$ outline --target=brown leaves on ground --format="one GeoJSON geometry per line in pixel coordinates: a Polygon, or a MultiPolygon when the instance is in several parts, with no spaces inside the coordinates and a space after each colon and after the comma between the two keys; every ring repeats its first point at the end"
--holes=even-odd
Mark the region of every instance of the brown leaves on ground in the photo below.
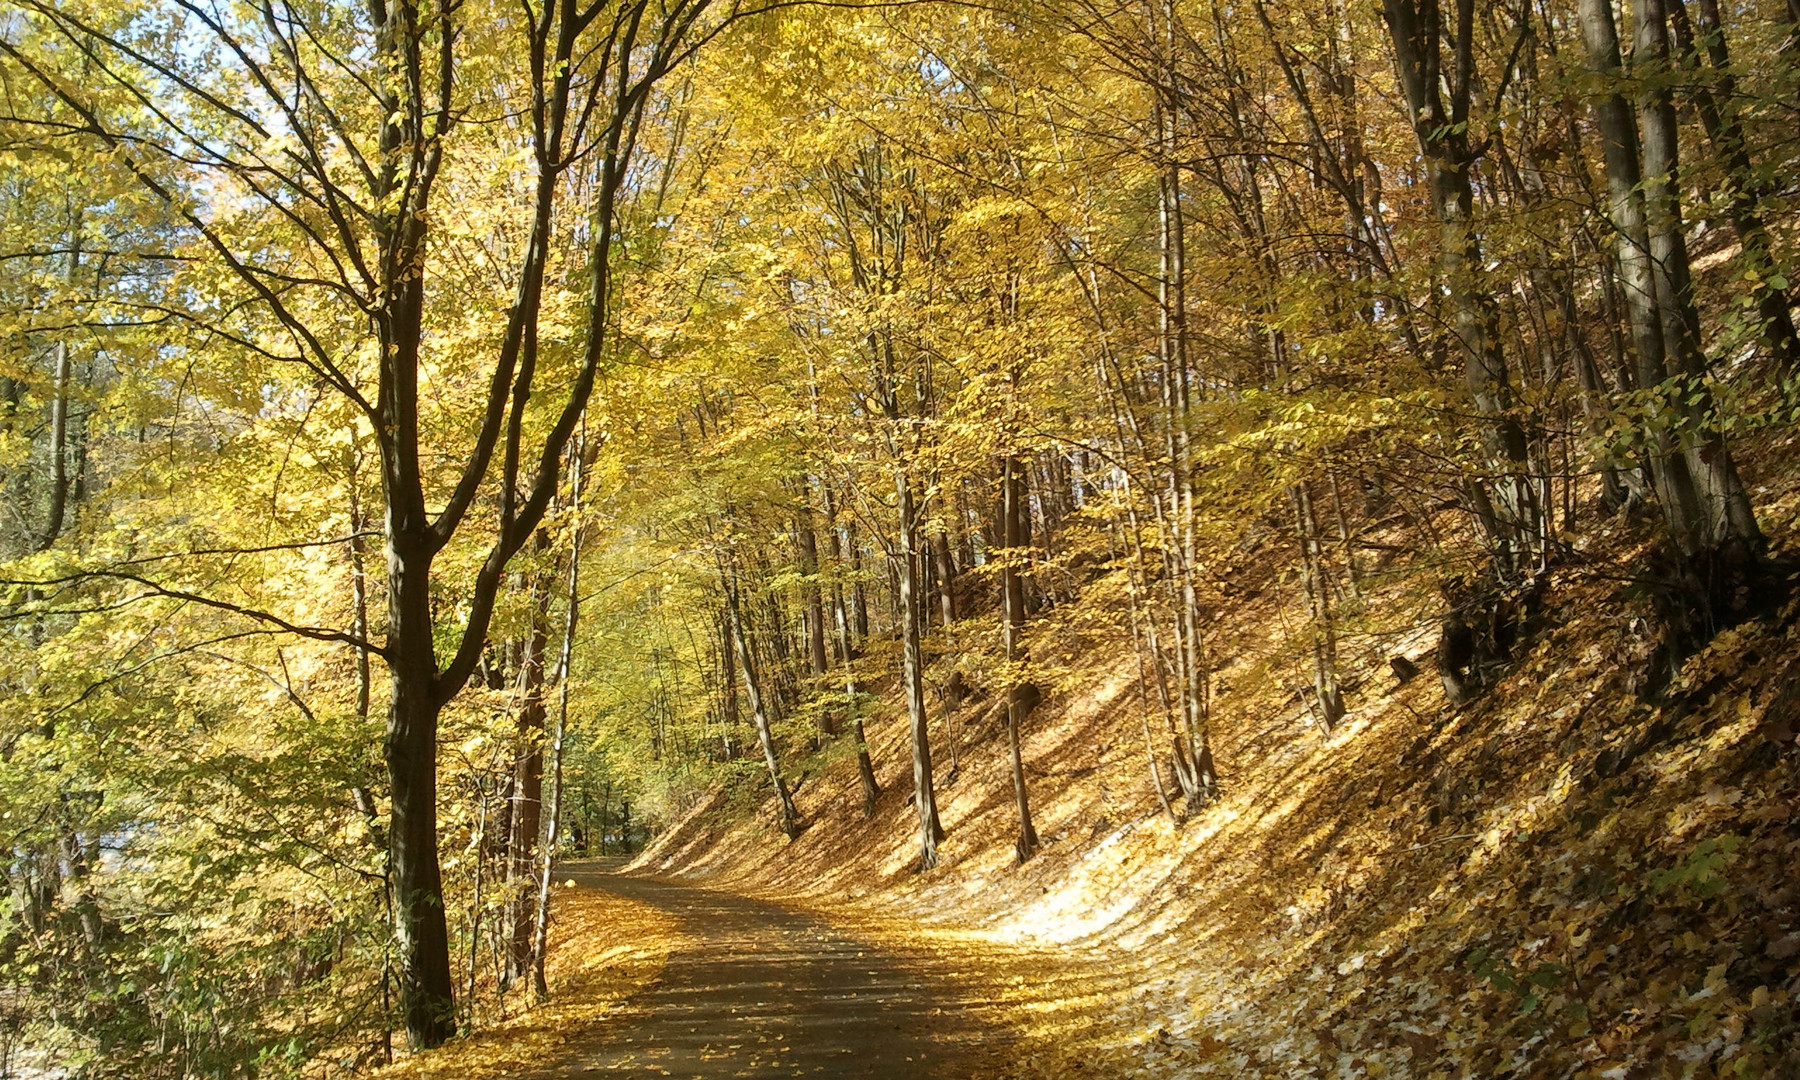
{"type": "MultiPolygon", "coordinates": [[[[1236,614],[1214,720],[1226,791],[1185,825],[1171,826],[1149,792],[1129,657],[1097,645],[1079,692],[1053,698],[1035,714],[1025,750],[1044,850],[1024,866],[1014,866],[1004,747],[990,731],[969,735],[955,784],[939,792],[948,837],[940,870],[914,873],[902,724],[886,717],[869,725],[886,793],[872,822],[860,817],[854,763],[838,762],[809,784],[800,808],[814,824],[797,842],[774,847],[766,825],[701,814],[645,857],[650,867],[724,874],[735,886],[786,898],[805,893],[842,913],[847,902],[897,920],[890,934],[963,932],[1022,947],[1014,968],[990,971],[994,1019],[1022,1032],[1016,1077],[1580,1077],[1589,1080],[1800,1075],[1795,979],[1800,949],[1800,833],[1794,616],[1725,631],[1653,702],[1637,691],[1655,635],[1619,581],[1631,568],[1622,564],[1560,571],[1544,625],[1482,701],[1453,710],[1431,678],[1397,686],[1381,666],[1394,645],[1379,641],[1347,672],[1352,713],[1330,736],[1321,736],[1285,691],[1279,657],[1259,635],[1282,622],[1275,590],[1236,614]],[[1058,972],[1043,948],[1091,953],[1085,975],[1058,972]]],[[[1400,647],[1417,655],[1431,647],[1428,630],[1400,647]]]]}
{"type": "MultiPolygon", "coordinates": [[[[515,1004],[518,1014],[489,1021],[478,1032],[431,1051],[417,1054],[375,1074],[381,1080],[496,1080],[530,1073],[556,1057],[561,1050],[586,1035],[619,1005],[658,976],[670,955],[686,942],[675,917],[653,906],[565,884],[557,887],[553,909],[554,927],[546,974],[553,999],[536,1007],[515,1004]]],[[[528,1003],[527,990],[513,992],[513,1000],[528,1003]]]]}

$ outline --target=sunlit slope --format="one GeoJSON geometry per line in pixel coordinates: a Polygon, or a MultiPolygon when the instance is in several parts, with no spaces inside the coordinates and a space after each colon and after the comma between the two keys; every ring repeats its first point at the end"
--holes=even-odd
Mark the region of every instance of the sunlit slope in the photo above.
{"type": "MultiPolygon", "coordinates": [[[[1629,584],[1642,548],[1633,526],[1621,521],[1556,569],[1540,623],[1496,687],[1473,705],[1451,708],[1429,667],[1436,625],[1422,624],[1409,636],[1355,641],[1348,719],[1327,736],[1309,720],[1281,631],[1299,600],[1277,580],[1278,558],[1252,555],[1245,600],[1224,628],[1214,719],[1224,795],[1179,826],[1165,815],[1151,787],[1135,661],[1125,644],[1088,651],[1074,691],[1052,696],[1032,715],[1024,751],[1043,851],[1023,867],[1014,865],[1012,796],[1003,733],[980,700],[965,708],[955,781],[941,788],[944,865],[918,874],[906,736],[894,703],[870,728],[883,795],[874,819],[862,819],[854,759],[827,754],[798,795],[809,828],[790,845],[774,830],[769,807],[745,817],[723,789],[664,834],[636,863],[648,871],[725,877],[739,887],[901,916],[918,922],[1105,951],[1132,975],[1111,990],[1111,1022],[1047,1041],[1023,1073],[1261,1076],[1800,1076],[1795,1048],[1800,776],[1800,660],[1791,601],[1774,617],[1723,632],[1655,696],[1643,684],[1655,637],[1629,584]],[[1427,673],[1402,685],[1387,665],[1395,653],[1418,660],[1427,673]]],[[[1792,493],[1771,499],[1771,533],[1791,536],[1792,493]]],[[[1368,604],[1416,603],[1400,583],[1368,604]]]]}

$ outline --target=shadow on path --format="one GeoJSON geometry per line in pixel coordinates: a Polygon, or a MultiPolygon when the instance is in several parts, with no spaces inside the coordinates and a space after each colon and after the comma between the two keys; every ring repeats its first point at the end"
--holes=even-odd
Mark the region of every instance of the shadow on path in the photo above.
{"type": "Polygon", "coordinates": [[[636,1077],[714,1078],[841,1077],[862,1080],[960,1079],[993,1075],[995,1055],[1014,1043],[1013,1033],[983,1023],[966,979],[958,978],[948,957],[925,950],[904,954],[870,945],[814,916],[746,897],[649,878],[612,873],[613,859],[559,867],[558,878],[663,909],[679,918],[692,943],[672,954],[660,978],[603,1021],[600,1032],[576,1044],[534,1076],[564,1078],[612,1073],[636,1077]]]}

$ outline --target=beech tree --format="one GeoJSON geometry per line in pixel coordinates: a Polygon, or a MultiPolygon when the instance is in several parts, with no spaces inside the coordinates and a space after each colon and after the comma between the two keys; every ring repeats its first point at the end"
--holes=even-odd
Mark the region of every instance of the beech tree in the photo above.
{"type": "Polygon", "coordinates": [[[67,137],[116,158],[184,223],[237,299],[228,325],[211,327],[311,373],[320,386],[343,396],[372,431],[380,466],[388,621],[382,642],[245,609],[250,618],[377,655],[388,666],[391,691],[385,750],[392,818],[388,831],[408,1041],[434,1047],[454,1032],[450,964],[437,850],[437,730],[439,713],[476,670],[505,568],[538,527],[559,485],[561,460],[605,358],[617,210],[646,108],[656,84],[735,13],[705,1],[546,4],[513,24],[470,25],[458,4],[377,3],[352,11],[307,11],[273,3],[241,11],[176,0],[184,23],[171,41],[145,40],[132,25],[67,7],[26,3],[33,17],[91,59],[102,79],[144,102],[179,100],[179,112],[149,107],[131,127],[103,115],[85,88],[60,80],[35,51],[6,39],[0,49],[74,117],[58,126],[67,137]],[[520,218],[501,225],[518,240],[507,274],[514,294],[502,312],[472,430],[448,469],[422,443],[433,416],[420,397],[433,337],[449,314],[432,288],[449,201],[441,189],[462,165],[465,145],[475,154],[516,154],[533,170],[520,218]],[[486,545],[444,658],[432,571],[439,553],[457,539],[486,545]],[[543,340],[546,284],[554,272],[586,287],[579,314],[559,341],[543,340]],[[492,104],[490,79],[513,80],[524,106],[517,124],[470,123],[492,104]],[[557,230],[574,224],[561,200],[573,190],[588,239],[584,258],[570,260],[557,230]],[[195,183],[217,184],[232,200],[198,197],[195,183]],[[476,525],[468,517],[483,494],[493,502],[476,525]],[[344,324],[367,326],[368,338],[339,336],[344,324]],[[548,373],[555,373],[547,408],[541,402],[548,373]]]}

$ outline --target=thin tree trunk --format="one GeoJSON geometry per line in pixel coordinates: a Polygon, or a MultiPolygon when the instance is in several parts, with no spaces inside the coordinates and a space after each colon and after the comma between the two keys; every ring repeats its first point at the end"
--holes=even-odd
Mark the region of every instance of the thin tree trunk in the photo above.
{"type": "Polygon", "coordinates": [[[1451,70],[1442,70],[1443,17],[1438,0],[1383,0],[1384,14],[1420,151],[1428,166],[1431,201],[1440,225],[1443,268],[1453,311],[1452,330],[1464,359],[1465,381],[1482,421],[1482,434],[1489,459],[1503,474],[1470,493],[1475,515],[1492,546],[1497,570],[1509,574],[1521,566],[1540,532],[1537,519],[1541,512],[1529,481],[1529,443],[1523,426],[1513,414],[1516,399],[1498,329],[1498,308],[1482,280],[1483,254],[1474,221],[1472,171],[1477,160],[1468,130],[1473,81],[1474,0],[1456,0],[1451,70]]]}
{"type": "MultiPolygon", "coordinates": [[[[367,564],[367,546],[363,535],[368,526],[360,496],[356,450],[350,449],[346,454],[349,499],[352,608],[352,631],[358,641],[367,642],[369,638],[367,564]]],[[[369,650],[365,645],[355,646],[357,678],[356,716],[359,721],[366,721],[370,713],[372,690],[372,677],[369,650]]]]}
{"type": "Polygon", "coordinates": [[[1289,494],[1302,551],[1301,580],[1309,611],[1309,634],[1313,659],[1314,693],[1322,726],[1329,733],[1343,716],[1345,710],[1336,668],[1336,641],[1329,594],[1330,586],[1325,577],[1316,516],[1307,484],[1303,482],[1290,488],[1289,494]]]}
{"type": "MultiPolygon", "coordinates": [[[[1156,749],[1149,718],[1149,679],[1147,671],[1144,614],[1140,609],[1141,603],[1136,569],[1128,564],[1126,569],[1127,597],[1137,671],[1137,683],[1140,702],[1140,720],[1147,760],[1149,779],[1160,804],[1172,822],[1178,819],[1161,775],[1156,749]]],[[[1165,722],[1168,718],[1167,691],[1163,689],[1161,693],[1165,722]]],[[[1148,663],[1160,665],[1160,661],[1153,656],[1148,663]]],[[[1141,559],[1141,554],[1130,558],[1141,559]]]]}
{"type": "Polygon", "coordinates": [[[867,641],[870,633],[870,616],[863,570],[862,546],[858,539],[855,523],[851,521],[846,526],[846,543],[849,550],[850,566],[852,577],[851,604],[851,623],[855,635],[854,640],[858,643],[867,641]]]}
{"type": "MultiPolygon", "coordinates": [[[[530,636],[523,644],[519,669],[520,691],[514,738],[515,755],[513,763],[508,838],[507,899],[508,950],[502,981],[505,988],[528,973],[531,967],[531,946],[536,934],[532,923],[537,847],[542,820],[542,799],[546,710],[543,697],[549,611],[549,587],[533,573],[530,636]]],[[[547,546],[547,538],[540,534],[539,551],[547,546]]]]}
{"type": "Polygon", "coordinates": [[[947,531],[940,530],[934,534],[932,541],[932,553],[938,586],[939,613],[947,635],[959,615],[955,591],[956,568],[947,531]]]}
{"type": "Polygon", "coordinates": [[[1212,796],[1214,780],[1207,721],[1206,684],[1196,577],[1198,548],[1193,491],[1191,432],[1191,380],[1186,288],[1186,234],[1182,198],[1177,102],[1173,101],[1175,77],[1173,57],[1177,39],[1173,3],[1161,5],[1162,26],[1158,36],[1165,53],[1166,84],[1158,94],[1155,117],[1160,147],[1159,220],[1159,353],[1169,467],[1169,512],[1174,522],[1159,521],[1164,527],[1165,555],[1172,554],[1172,574],[1174,647],[1185,730],[1176,745],[1177,775],[1192,810],[1212,796]]]}
{"type": "MultiPolygon", "coordinates": [[[[880,789],[875,775],[865,733],[860,702],[861,694],[855,671],[856,650],[851,634],[850,620],[842,587],[838,584],[833,591],[833,616],[836,632],[838,654],[842,665],[846,712],[850,719],[857,755],[865,819],[873,817],[880,789]]],[[[841,569],[843,565],[842,543],[836,521],[836,508],[828,485],[824,492],[828,517],[831,521],[829,532],[829,555],[834,566],[841,569]]]]}
{"type": "Polygon", "coordinates": [[[1328,474],[1339,541],[1344,555],[1349,592],[1353,598],[1361,597],[1360,574],[1355,552],[1354,538],[1346,517],[1337,470],[1333,469],[1328,474]]]}
{"type": "Polygon", "coordinates": [[[489,808],[487,794],[483,781],[477,779],[476,786],[479,803],[477,824],[474,840],[474,878],[470,904],[468,956],[466,965],[464,1007],[466,1014],[463,1026],[466,1030],[474,1026],[474,1007],[480,948],[480,935],[486,878],[485,870],[489,808]]]}
{"type": "MultiPolygon", "coordinates": [[[[809,672],[816,684],[822,684],[829,671],[824,612],[823,593],[819,583],[819,562],[816,535],[812,523],[813,513],[810,503],[810,482],[802,488],[810,504],[804,506],[798,517],[796,532],[804,584],[805,626],[809,672]]],[[[822,708],[817,711],[816,731],[818,743],[822,746],[835,732],[830,711],[822,708]]]]}
{"type": "Polygon", "coordinates": [[[584,432],[574,446],[570,502],[577,519],[570,539],[569,566],[565,596],[565,617],[555,676],[558,696],[557,715],[552,739],[549,775],[551,787],[548,822],[544,833],[537,884],[536,908],[532,922],[536,933],[531,949],[534,992],[539,1003],[550,999],[545,970],[550,919],[551,876],[564,803],[563,768],[567,735],[573,648],[578,624],[580,595],[579,591],[583,528],[580,518],[583,483],[591,452],[584,432]]]}
{"type": "Polygon", "coordinates": [[[920,869],[929,871],[939,863],[937,845],[943,834],[935,800],[927,712],[925,702],[921,640],[921,616],[918,592],[920,552],[916,504],[904,461],[895,463],[895,479],[900,528],[899,545],[894,557],[898,562],[898,605],[901,622],[903,661],[903,685],[906,697],[913,754],[914,796],[920,827],[920,869]]]}
{"type": "Polygon", "coordinates": [[[66,342],[58,341],[53,349],[53,377],[49,431],[51,472],[49,490],[49,505],[45,529],[38,545],[38,550],[48,550],[62,534],[67,508],[70,483],[68,468],[68,421],[70,373],[71,369],[70,352],[66,342]]]}
{"type": "Polygon", "coordinates": [[[1017,861],[1022,864],[1037,850],[1039,839],[1032,822],[1022,758],[1020,728],[1035,701],[1035,694],[1029,695],[1018,669],[1025,659],[1021,638],[1025,622],[1023,581],[1017,563],[1024,554],[1025,540],[1022,519],[1025,512],[1022,462],[1010,454],[1003,461],[1002,491],[1004,540],[1006,547],[1001,576],[1003,619],[1002,630],[1004,657],[1009,669],[1006,712],[1010,766],[1019,821],[1019,831],[1015,846],[1017,861]]]}
{"type": "Polygon", "coordinates": [[[764,694],[758,678],[758,665],[744,631],[741,590],[735,567],[730,564],[726,555],[718,553],[719,571],[725,588],[727,605],[746,697],[750,706],[760,746],[778,798],[780,828],[790,840],[797,837],[800,831],[797,812],[781,771],[764,694]]]}
{"type": "Polygon", "coordinates": [[[1759,333],[1770,354],[1785,372],[1800,373],[1800,336],[1791,317],[1789,292],[1770,283],[1776,272],[1770,249],[1771,240],[1758,203],[1766,186],[1757,179],[1736,109],[1736,83],[1717,0],[1698,0],[1700,35],[1696,36],[1682,0],[1667,0],[1667,13],[1686,68],[1697,70],[1702,39],[1721,91],[1716,99],[1704,84],[1695,85],[1690,93],[1705,132],[1721,163],[1729,187],[1728,212],[1740,240],[1743,264],[1758,276],[1757,307],[1760,320],[1759,333]]]}

